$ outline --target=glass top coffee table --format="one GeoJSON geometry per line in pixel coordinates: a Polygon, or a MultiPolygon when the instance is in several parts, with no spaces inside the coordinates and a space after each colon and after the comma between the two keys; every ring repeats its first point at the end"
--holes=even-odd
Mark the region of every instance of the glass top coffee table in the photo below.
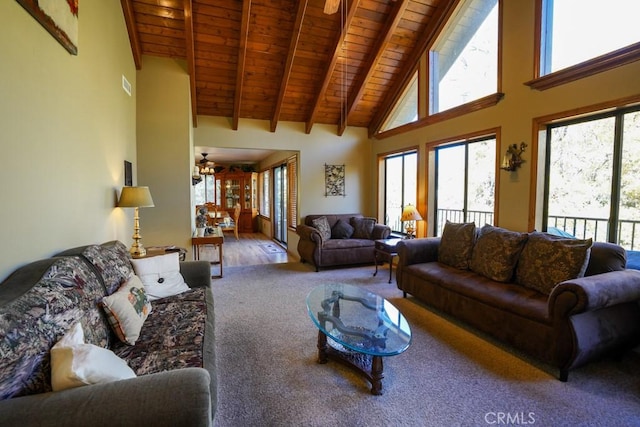
{"type": "Polygon", "coordinates": [[[411,332],[409,324],[397,308],[382,297],[356,286],[345,284],[327,284],[315,288],[307,295],[307,307],[309,315],[318,328],[318,363],[325,363],[331,358],[354,368],[368,379],[372,386],[371,393],[375,395],[382,395],[383,363],[381,358],[397,355],[405,351],[411,343],[411,332]]]}

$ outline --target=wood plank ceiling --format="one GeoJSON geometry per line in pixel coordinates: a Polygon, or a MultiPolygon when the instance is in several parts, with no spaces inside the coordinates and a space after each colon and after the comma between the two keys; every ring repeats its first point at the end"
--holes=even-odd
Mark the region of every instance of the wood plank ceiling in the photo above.
{"type": "Polygon", "coordinates": [[[197,127],[197,115],[230,117],[233,130],[237,130],[240,118],[268,120],[273,133],[279,121],[304,122],[307,134],[316,123],[337,125],[337,135],[342,135],[347,125],[368,128],[370,135],[375,135],[416,68],[421,55],[432,39],[444,17],[456,4],[458,0],[342,0],[338,13],[329,15],[324,13],[325,0],[121,0],[136,67],[143,68],[143,55],[159,56],[185,60],[190,75],[194,123],[197,127]]]}

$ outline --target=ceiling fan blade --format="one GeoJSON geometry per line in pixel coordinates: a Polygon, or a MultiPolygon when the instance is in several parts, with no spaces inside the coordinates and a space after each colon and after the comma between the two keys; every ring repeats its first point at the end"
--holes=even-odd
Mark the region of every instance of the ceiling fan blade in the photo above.
{"type": "Polygon", "coordinates": [[[333,14],[337,12],[339,7],[340,1],[341,0],[326,0],[324,8],[324,13],[327,14],[333,14]]]}

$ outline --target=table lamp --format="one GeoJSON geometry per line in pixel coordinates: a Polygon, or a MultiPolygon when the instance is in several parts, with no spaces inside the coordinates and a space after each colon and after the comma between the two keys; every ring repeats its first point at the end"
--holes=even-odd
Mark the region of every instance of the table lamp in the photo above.
{"type": "Polygon", "coordinates": [[[415,226],[415,221],[419,221],[423,220],[423,219],[417,210],[415,206],[410,204],[405,206],[402,213],[401,220],[403,222],[407,222],[406,229],[406,238],[410,239],[414,238],[415,226]]]}
{"type": "Polygon", "coordinates": [[[140,228],[139,223],[139,207],[154,207],[154,203],[149,190],[147,186],[134,187],[126,186],[122,190],[118,204],[118,207],[134,207],[134,233],[132,237],[134,242],[130,250],[131,255],[134,259],[146,256],[146,251],[141,242],[140,228]]]}

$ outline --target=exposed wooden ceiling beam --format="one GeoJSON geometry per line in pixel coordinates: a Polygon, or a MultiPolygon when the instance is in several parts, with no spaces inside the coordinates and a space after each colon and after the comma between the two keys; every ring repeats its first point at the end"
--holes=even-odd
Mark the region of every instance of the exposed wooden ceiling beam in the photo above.
{"type": "Polygon", "coordinates": [[[270,131],[275,132],[279,118],[282,105],[289,80],[297,47],[308,2],[308,0],[300,0],[299,3],[295,22],[290,42],[290,45],[280,86],[279,94],[276,103],[270,126],[270,131]]]}
{"type": "Polygon", "coordinates": [[[425,30],[417,41],[415,47],[395,83],[387,93],[383,101],[380,105],[381,107],[371,121],[368,132],[370,138],[380,131],[383,123],[395,106],[409,80],[411,79],[418,66],[420,59],[429,47],[450,15],[455,9],[460,0],[441,1],[425,30]]]}
{"type": "Polygon", "coordinates": [[[349,28],[357,10],[360,0],[355,0],[351,2],[346,18],[334,45],[333,53],[325,71],[323,81],[317,94],[313,106],[312,112],[306,123],[305,132],[309,134],[315,121],[321,101],[324,97],[339,57],[348,28],[349,28]]]}
{"type": "Polygon", "coordinates": [[[194,42],[193,19],[193,13],[192,0],[184,0],[185,35],[187,63],[187,67],[190,78],[191,107],[192,113],[192,122],[194,127],[197,127],[197,103],[196,80],[195,55],[194,42]]]}
{"type": "Polygon", "coordinates": [[[137,70],[140,70],[142,66],[141,59],[141,51],[134,11],[133,9],[132,0],[121,0],[121,4],[129,37],[134,62],[137,70]]]}
{"type": "Polygon", "coordinates": [[[243,3],[242,18],[239,45],[235,92],[233,116],[232,121],[232,129],[237,131],[240,114],[241,102],[243,89],[245,69],[245,63],[247,48],[247,42],[249,30],[249,26],[251,5],[251,0],[244,0],[243,3]]]}
{"type": "Polygon", "coordinates": [[[396,2],[386,22],[385,26],[382,30],[372,49],[367,61],[361,68],[365,70],[354,84],[349,94],[346,109],[345,107],[346,114],[342,115],[338,127],[338,135],[342,136],[346,128],[348,122],[348,118],[361,98],[367,83],[375,71],[377,65],[382,57],[385,47],[392,37],[408,5],[408,0],[401,0],[396,2]]]}

